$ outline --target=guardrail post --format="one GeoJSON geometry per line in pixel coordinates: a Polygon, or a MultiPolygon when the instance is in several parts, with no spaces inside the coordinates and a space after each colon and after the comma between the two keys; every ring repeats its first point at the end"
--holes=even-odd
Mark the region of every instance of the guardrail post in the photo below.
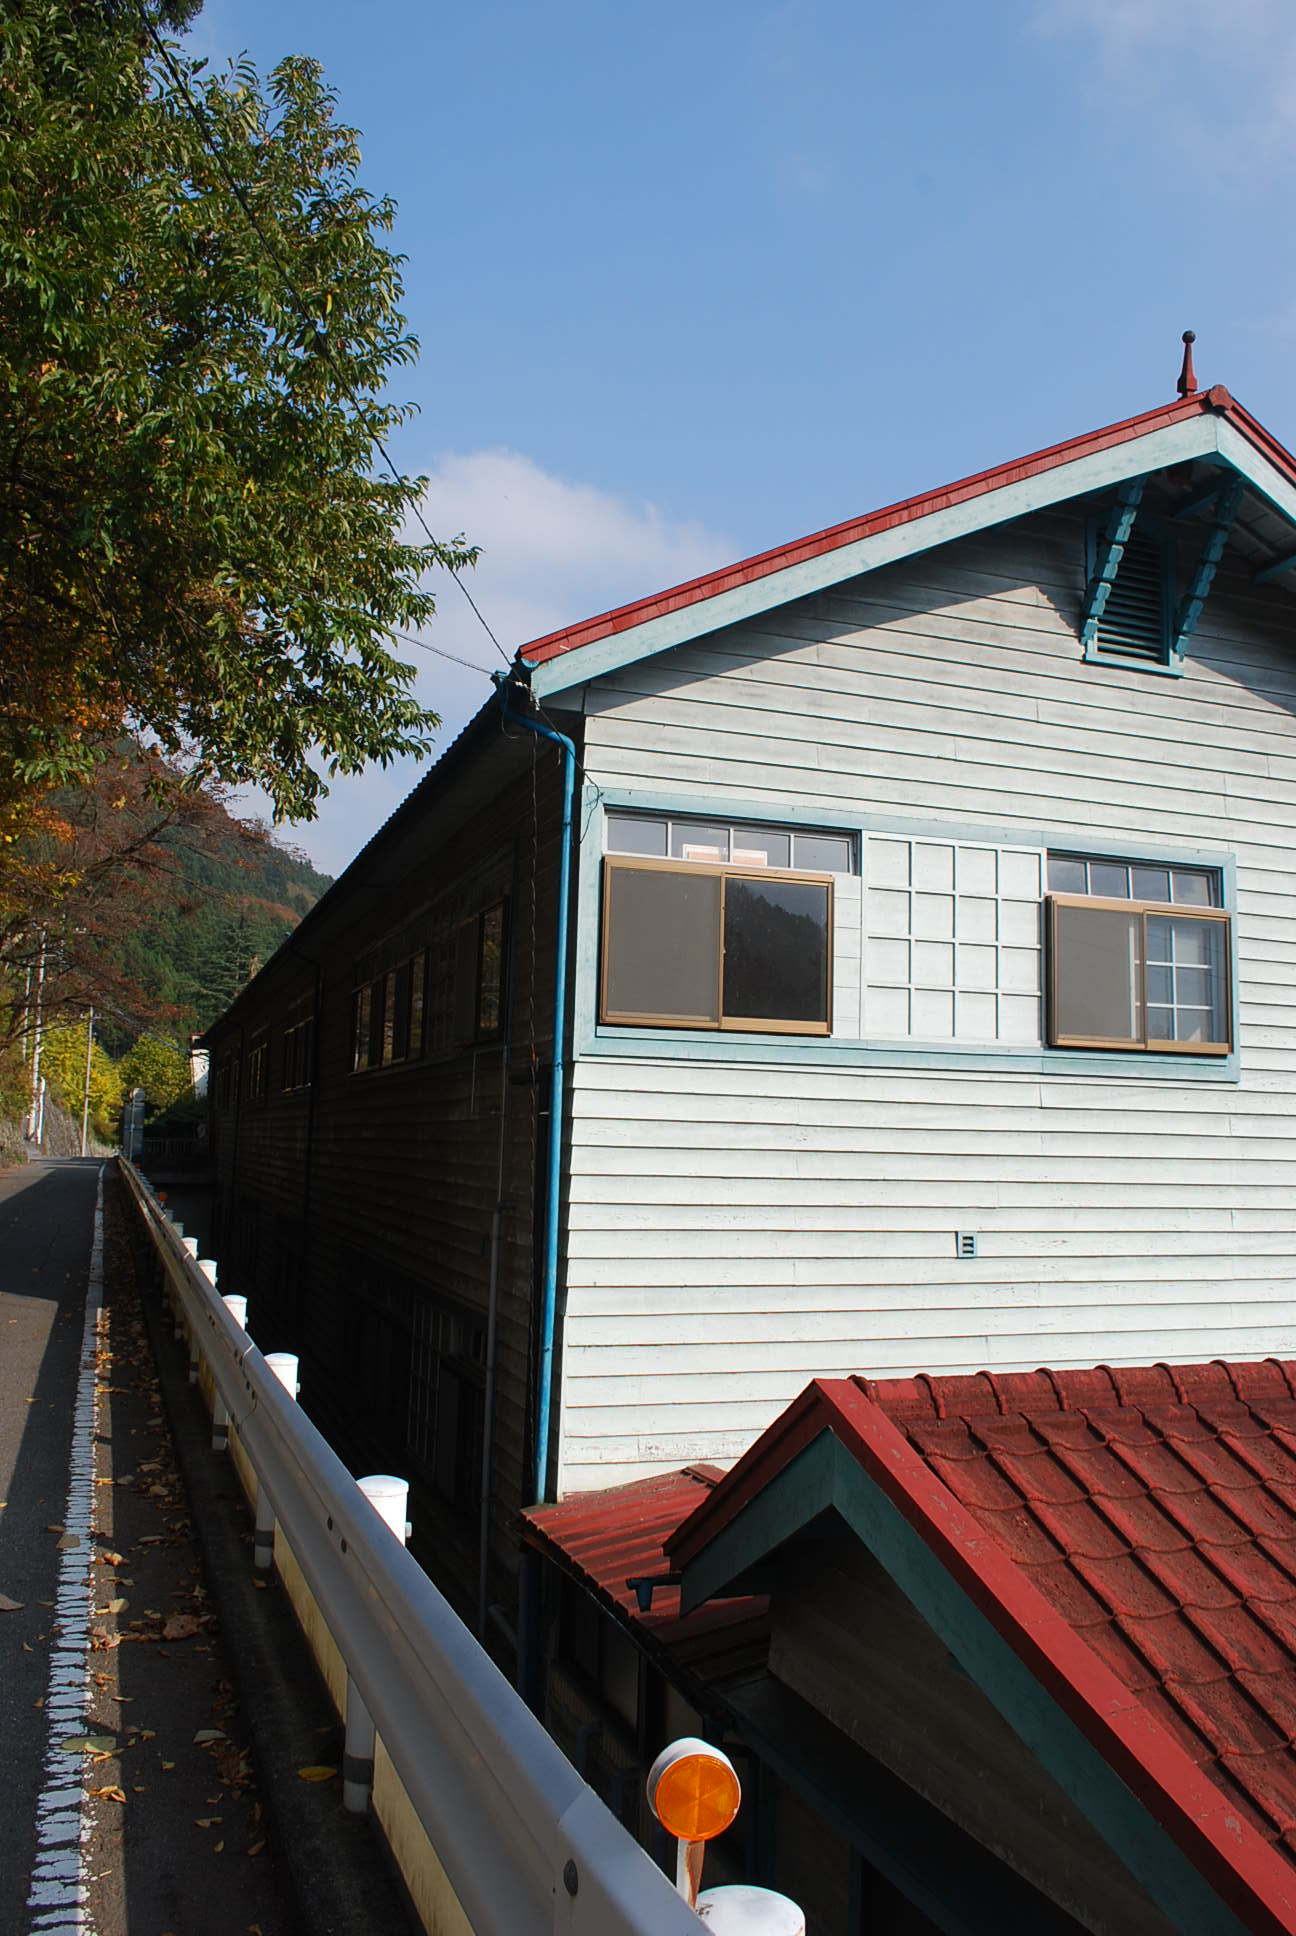
{"type": "MultiPolygon", "coordinates": [[[[346,1696],[345,1734],[343,1765],[343,1806],[350,1813],[365,1814],[369,1807],[373,1783],[375,1736],[374,1725],[357,1687],[348,1673],[346,1696]]],[[[395,1475],[379,1474],[358,1479],[357,1485],[401,1543],[406,1545],[411,1530],[407,1517],[409,1484],[395,1475]]]]}
{"type": "MultiPolygon", "coordinates": [[[[173,1318],[173,1334],[176,1341],[180,1341],[184,1335],[184,1323],[182,1313],[182,1302],[177,1285],[173,1282],[164,1264],[163,1268],[165,1288],[172,1306],[173,1318]]],[[[183,1243],[184,1239],[184,1225],[171,1217],[169,1212],[165,1212],[177,1239],[183,1243]]]]}
{"type": "MultiPolygon", "coordinates": [[[[259,1473],[254,1533],[254,1566],[260,1570],[267,1570],[271,1565],[273,1558],[275,1523],[275,1513],[259,1473]]],[[[298,1357],[294,1354],[280,1352],[267,1354],[264,1361],[295,1401],[298,1391],[298,1357]]]]}
{"type": "MultiPolygon", "coordinates": [[[[188,1381],[192,1386],[198,1382],[200,1366],[200,1357],[197,1330],[191,1329],[189,1339],[189,1356],[188,1381]]],[[[218,1265],[216,1260],[197,1257],[197,1244],[195,1240],[193,1253],[199,1269],[214,1287],[217,1281],[218,1265]]]]}
{"type": "MultiPolygon", "coordinates": [[[[211,1449],[215,1452],[224,1452],[228,1447],[229,1414],[218,1390],[213,1383],[211,1449]]],[[[222,1302],[242,1329],[246,1330],[247,1298],[232,1294],[222,1298],[222,1302]]],[[[208,1274],[212,1282],[217,1283],[216,1265],[212,1263],[208,1274]]],[[[206,1270],[210,1260],[205,1260],[200,1266],[206,1270]]]]}

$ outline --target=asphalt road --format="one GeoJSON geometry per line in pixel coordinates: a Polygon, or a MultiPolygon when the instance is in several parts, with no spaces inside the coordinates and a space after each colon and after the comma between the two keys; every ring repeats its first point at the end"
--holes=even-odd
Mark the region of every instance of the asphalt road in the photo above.
{"type": "Polygon", "coordinates": [[[41,1161],[0,1173],[0,1502],[0,1596],[22,1603],[18,1611],[0,1611],[0,1739],[5,1745],[5,1780],[0,1786],[0,1931],[23,1932],[30,1926],[27,1898],[36,1845],[36,1802],[42,1779],[47,1726],[41,1706],[50,1670],[46,1636],[52,1623],[59,1555],[57,1539],[67,1500],[73,1405],[79,1367],[99,1162],[73,1159],[41,1161]]]}

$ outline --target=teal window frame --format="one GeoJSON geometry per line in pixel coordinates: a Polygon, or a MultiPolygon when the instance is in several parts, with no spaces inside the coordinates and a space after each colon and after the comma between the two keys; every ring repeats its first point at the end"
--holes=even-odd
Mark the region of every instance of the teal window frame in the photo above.
{"type": "Polygon", "coordinates": [[[678,792],[614,788],[585,782],[580,824],[587,830],[579,851],[572,1010],[574,1054],[666,1060],[772,1063],[859,1069],[918,1069],[1069,1076],[1103,1080],[1238,1084],[1240,1071],[1235,859],[1228,851],[1138,841],[1137,856],[1149,864],[1210,869],[1220,877],[1223,908],[1229,913],[1229,1010],[1232,1047],[1226,1055],[1203,1056],[1161,1051],[1145,1055],[1124,1050],[1084,1050],[1028,1044],[983,1049],[900,1044],[863,1037],[770,1035],[732,1031],[647,1028],[599,1021],[602,871],[604,856],[602,813],[607,810],[753,822],[853,834],[866,884],[868,835],[994,844],[1039,850],[1043,864],[1049,851],[1104,859],[1113,856],[1113,841],[1087,838],[1073,827],[1042,828],[925,820],[900,816],[825,812],[821,807],[791,808],[762,801],[734,803],[678,792]]]}

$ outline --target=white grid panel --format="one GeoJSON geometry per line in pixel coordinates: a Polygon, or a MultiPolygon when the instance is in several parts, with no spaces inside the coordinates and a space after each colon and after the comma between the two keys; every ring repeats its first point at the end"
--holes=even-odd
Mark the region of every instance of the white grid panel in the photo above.
{"type": "Polygon", "coordinates": [[[864,1031],[868,1037],[974,1044],[1037,1044],[1041,1041],[1042,855],[1038,850],[885,835],[867,836],[862,866],[866,885],[864,1031]]]}

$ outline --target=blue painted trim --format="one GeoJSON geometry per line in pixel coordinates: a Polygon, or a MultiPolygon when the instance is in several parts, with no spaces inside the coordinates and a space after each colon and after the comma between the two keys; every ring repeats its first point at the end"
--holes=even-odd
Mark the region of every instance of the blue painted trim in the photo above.
{"type": "Polygon", "coordinates": [[[1146,473],[1125,481],[1118,491],[1101,536],[1094,547],[1091,570],[1081,610],[1081,639],[1087,655],[1096,642],[1098,629],[1123,558],[1125,546],[1133,530],[1147,478],[1146,473]]]}
{"type": "Polygon", "coordinates": [[[676,646],[886,565],[1051,505],[1117,485],[1132,476],[1218,454],[1224,425],[1217,417],[1203,415],[1043,472],[793,565],[576,648],[534,668],[533,689],[544,699],[676,646]]]}
{"type": "Polygon", "coordinates": [[[1215,512],[1186,597],[1178,617],[1174,651],[1182,655],[1200,617],[1238,512],[1243,494],[1243,480],[1235,475],[1220,492],[1215,512]]]}
{"type": "MultiPolygon", "coordinates": [[[[918,1044],[884,1040],[625,1027],[598,1021],[600,891],[603,836],[580,842],[573,1008],[576,1054],[602,1057],[849,1069],[912,1069],[938,1074],[944,1071],[1180,1083],[1238,1083],[1240,1079],[1236,888],[1234,856],[1220,850],[1138,842],[1137,857],[1152,863],[1208,867],[1221,873],[1225,908],[1230,914],[1230,986],[1232,1051],[1225,1057],[1176,1056],[1136,1051],[1070,1051],[1031,1046],[962,1050],[948,1043],[918,1044]]],[[[599,787],[587,782],[582,796],[581,824],[594,836],[599,811],[634,809],[661,814],[733,819],[845,832],[855,836],[863,858],[868,835],[985,843],[1046,852],[1050,849],[1096,858],[1126,858],[1134,850],[1066,828],[1039,830],[775,807],[764,801],[743,802],[678,792],[599,787]]]]}
{"type": "Polygon", "coordinates": [[[546,1502],[554,1345],[555,1339],[564,1116],[566,1012],[568,977],[567,957],[573,805],[577,756],[572,741],[545,723],[509,705],[510,679],[499,673],[495,677],[503,716],[559,747],[564,764],[555,953],[555,978],[547,1167],[548,1184],[542,1258],[542,1299],[537,1409],[533,1455],[533,1486],[538,1504],[546,1502]]]}
{"type": "Polygon", "coordinates": [[[1184,676],[1186,668],[1183,659],[1176,654],[1164,662],[1142,661],[1109,649],[1105,650],[1095,644],[1086,646],[1083,655],[1083,663],[1099,664],[1111,669],[1135,673],[1141,676],[1147,674],[1178,678],[1184,676]]]}
{"type": "MultiPolygon", "coordinates": [[[[961,1587],[924,1540],[848,1450],[826,1428],[714,1537],[684,1573],[683,1605],[690,1610],[715,1593],[728,1590],[816,1517],[831,1509],[858,1538],[1031,1752],[1179,1929],[1191,1930],[1194,1936],[1245,1936],[1240,1920],[961,1587]]],[[[761,1587],[768,1589],[768,1573],[762,1568],[761,1587]]]]}
{"type": "Polygon", "coordinates": [[[601,1023],[576,1046],[578,1055],[664,1061],[689,1061],[851,1069],[913,1069],[933,1073],[997,1073],[1022,1076],[1101,1078],[1107,1082],[1131,1080],[1170,1083],[1239,1082],[1241,1070],[1236,1051],[1224,1056],[1182,1056],[1153,1052],[1084,1052],[1038,1048],[961,1050],[939,1043],[923,1046],[886,1039],[839,1041],[809,1036],[750,1036],[728,1031],[692,1032],[667,1028],[637,1030],[601,1023]]]}

